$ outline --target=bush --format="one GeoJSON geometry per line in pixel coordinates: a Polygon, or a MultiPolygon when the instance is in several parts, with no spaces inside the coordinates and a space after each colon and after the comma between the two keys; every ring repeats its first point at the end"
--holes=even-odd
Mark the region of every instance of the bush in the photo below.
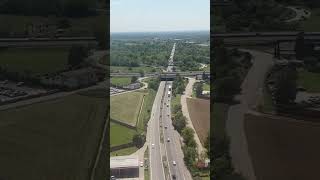
{"type": "Polygon", "coordinates": [[[144,144],[146,139],[144,135],[139,134],[135,134],[133,137],[132,141],[134,145],[138,148],[141,148],[144,144]]]}

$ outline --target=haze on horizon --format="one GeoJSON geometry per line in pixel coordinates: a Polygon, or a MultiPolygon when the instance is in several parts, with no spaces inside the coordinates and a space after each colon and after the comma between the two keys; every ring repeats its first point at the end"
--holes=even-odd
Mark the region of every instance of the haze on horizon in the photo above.
{"type": "Polygon", "coordinates": [[[210,31],[210,0],[133,0],[111,0],[110,17],[110,29],[111,33],[120,32],[165,32],[188,31],[210,31]]]}

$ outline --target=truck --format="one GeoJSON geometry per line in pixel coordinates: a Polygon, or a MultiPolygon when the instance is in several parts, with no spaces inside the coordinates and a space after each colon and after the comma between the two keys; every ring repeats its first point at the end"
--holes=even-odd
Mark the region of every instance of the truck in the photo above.
{"type": "Polygon", "coordinates": [[[168,91],[168,97],[170,97],[171,91],[168,91]]]}

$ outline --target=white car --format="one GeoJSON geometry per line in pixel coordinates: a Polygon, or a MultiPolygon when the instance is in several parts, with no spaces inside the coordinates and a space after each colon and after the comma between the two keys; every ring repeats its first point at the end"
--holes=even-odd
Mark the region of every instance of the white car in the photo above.
{"type": "Polygon", "coordinates": [[[152,148],[154,149],[155,144],[152,144],[152,148]]]}
{"type": "Polygon", "coordinates": [[[167,142],[170,142],[170,139],[168,137],[167,142]]]}
{"type": "Polygon", "coordinates": [[[176,162],[174,161],[173,160],[173,165],[176,166],[176,162]]]}
{"type": "Polygon", "coordinates": [[[144,162],[140,161],[140,167],[143,167],[143,163],[144,162]]]}

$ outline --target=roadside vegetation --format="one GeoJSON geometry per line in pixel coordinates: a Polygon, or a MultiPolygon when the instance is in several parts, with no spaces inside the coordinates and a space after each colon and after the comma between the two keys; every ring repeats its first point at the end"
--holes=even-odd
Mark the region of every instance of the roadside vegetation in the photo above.
{"type": "MultiPolygon", "coordinates": [[[[187,117],[183,116],[180,102],[181,93],[182,94],[186,86],[186,80],[182,78],[179,76],[177,76],[173,83],[173,85],[172,89],[173,95],[171,103],[172,111],[172,120],[174,128],[178,131],[183,138],[184,144],[182,147],[182,150],[184,154],[184,161],[187,167],[190,171],[191,175],[195,178],[205,177],[209,176],[209,170],[203,167],[198,166],[199,162],[204,162],[204,157],[198,157],[197,146],[197,145],[194,139],[194,130],[186,126],[186,118],[187,117]],[[195,159],[199,158],[198,161],[195,159]]],[[[210,147],[206,146],[206,149],[210,147]]],[[[206,143],[206,145],[210,144],[206,143]]],[[[208,157],[208,153],[206,156],[208,157]]]]}
{"type": "Polygon", "coordinates": [[[215,102],[225,102],[229,103],[233,101],[233,97],[241,91],[241,84],[248,71],[252,64],[251,59],[251,55],[248,53],[241,52],[236,49],[229,50],[224,47],[223,41],[218,40],[215,42],[214,53],[213,51],[214,57],[214,61],[215,67],[214,71],[216,75],[214,82],[215,87],[214,96],[215,102]]]}

